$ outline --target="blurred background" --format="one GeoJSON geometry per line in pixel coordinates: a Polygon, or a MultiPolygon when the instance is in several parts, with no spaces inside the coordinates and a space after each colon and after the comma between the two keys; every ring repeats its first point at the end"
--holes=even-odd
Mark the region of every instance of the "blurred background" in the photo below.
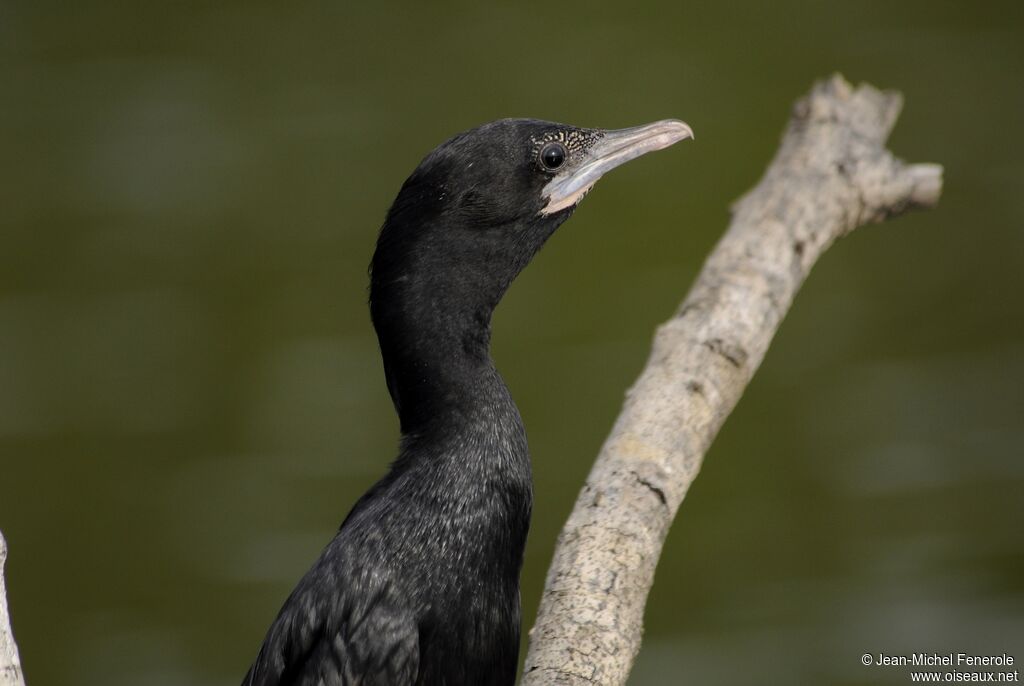
{"type": "Polygon", "coordinates": [[[276,610],[357,498],[386,469],[399,438],[366,309],[366,270],[380,221],[403,180],[426,152],[456,131],[499,117],[529,116],[599,127],[621,127],[674,116],[691,123],[698,138],[610,174],[514,286],[495,317],[494,354],[525,416],[534,460],[537,505],[522,583],[526,628],[531,625],[554,540],[628,387],[645,360],[653,328],[671,314],[728,220],[728,205],[757,180],[774,151],[793,100],[832,72],[905,92],[906,106],[890,145],[904,159],[944,163],[946,187],[939,209],[863,229],[834,246],[806,283],[761,369],[711,451],[668,540],[648,609],[646,639],[630,684],[907,684],[907,668],[863,668],[861,654],[966,651],[1024,656],[1024,7],[1020,2],[526,3],[64,3],[0,1],[0,525],[10,544],[8,578],[14,626],[29,684],[226,685],[240,682],[276,610]]]}

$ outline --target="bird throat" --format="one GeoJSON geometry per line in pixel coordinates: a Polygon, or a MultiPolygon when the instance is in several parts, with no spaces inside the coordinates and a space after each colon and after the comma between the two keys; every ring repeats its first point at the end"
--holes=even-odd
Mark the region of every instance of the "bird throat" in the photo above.
{"type": "Polygon", "coordinates": [[[492,422],[508,417],[518,425],[520,419],[506,387],[495,368],[489,352],[491,316],[509,286],[564,217],[543,219],[540,226],[532,225],[468,230],[435,224],[416,227],[388,222],[382,231],[371,269],[371,315],[378,337],[388,388],[400,419],[403,434],[445,426],[454,419],[468,421],[480,415],[489,415],[492,422]],[[477,232],[467,239],[468,231],[477,232]]]}
{"type": "Polygon", "coordinates": [[[373,296],[373,318],[378,337],[388,388],[400,419],[403,434],[437,431],[451,431],[453,422],[471,423],[479,415],[491,416],[491,422],[510,412],[518,424],[518,412],[489,354],[490,320],[496,299],[475,293],[471,295],[457,285],[445,284],[429,276],[410,274],[399,278],[388,287],[380,288],[388,294],[382,300],[380,291],[373,296]]]}

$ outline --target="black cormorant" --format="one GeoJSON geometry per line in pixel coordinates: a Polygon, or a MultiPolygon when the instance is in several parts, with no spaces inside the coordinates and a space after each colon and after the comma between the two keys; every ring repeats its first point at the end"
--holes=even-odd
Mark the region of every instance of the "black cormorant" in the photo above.
{"type": "Polygon", "coordinates": [[[520,639],[519,576],[532,505],[530,458],[521,417],[489,354],[490,316],[511,282],[605,172],[633,158],[693,136],[689,126],[674,119],[616,131],[584,129],[539,120],[509,119],[489,123],[455,136],[428,154],[404,184],[385,219],[371,264],[370,310],[380,346],[387,386],[400,420],[402,439],[399,454],[387,474],[357,501],[337,533],[293,591],[272,624],[244,682],[244,686],[510,686],[515,680],[520,639]]]}

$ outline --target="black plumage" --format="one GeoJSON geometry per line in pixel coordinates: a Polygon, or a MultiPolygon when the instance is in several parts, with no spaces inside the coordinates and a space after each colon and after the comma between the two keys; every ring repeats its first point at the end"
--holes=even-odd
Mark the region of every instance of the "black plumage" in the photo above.
{"type": "Polygon", "coordinates": [[[693,135],[682,122],[668,121],[620,131],[583,129],[535,120],[500,120],[457,135],[431,152],[405,182],[384,221],[371,266],[370,312],[379,340],[387,384],[401,423],[401,449],[389,472],[356,503],[338,532],[285,602],[243,683],[247,686],[379,686],[440,685],[507,686],[515,682],[520,634],[519,575],[531,512],[531,473],[526,438],[520,415],[489,354],[490,316],[509,285],[603,173],[629,159],[693,135]]]}

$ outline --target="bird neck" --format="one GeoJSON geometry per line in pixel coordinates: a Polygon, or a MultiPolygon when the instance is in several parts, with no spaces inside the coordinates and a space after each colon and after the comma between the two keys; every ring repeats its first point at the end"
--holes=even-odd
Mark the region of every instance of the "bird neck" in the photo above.
{"type": "Polygon", "coordinates": [[[372,320],[378,336],[389,391],[400,419],[403,434],[433,429],[451,432],[450,421],[470,422],[474,417],[489,416],[492,423],[511,422],[519,426],[519,415],[500,376],[495,369],[489,353],[491,315],[509,286],[564,217],[522,224],[480,224],[461,217],[410,210],[403,190],[384,223],[371,266],[370,304],[372,320]]]}
{"type": "Polygon", "coordinates": [[[442,432],[451,433],[453,423],[471,427],[482,416],[497,424],[508,422],[519,424],[519,415],[504,383],[495,368],[489,352],[490,320],[496,298],[486,298],[478,291],[470,298],[461,288],[435,283],[429,278],[412,278],[390,293],[386,306],[375,303],[374,316],[387,382],[404,434],[442,432]]]}

